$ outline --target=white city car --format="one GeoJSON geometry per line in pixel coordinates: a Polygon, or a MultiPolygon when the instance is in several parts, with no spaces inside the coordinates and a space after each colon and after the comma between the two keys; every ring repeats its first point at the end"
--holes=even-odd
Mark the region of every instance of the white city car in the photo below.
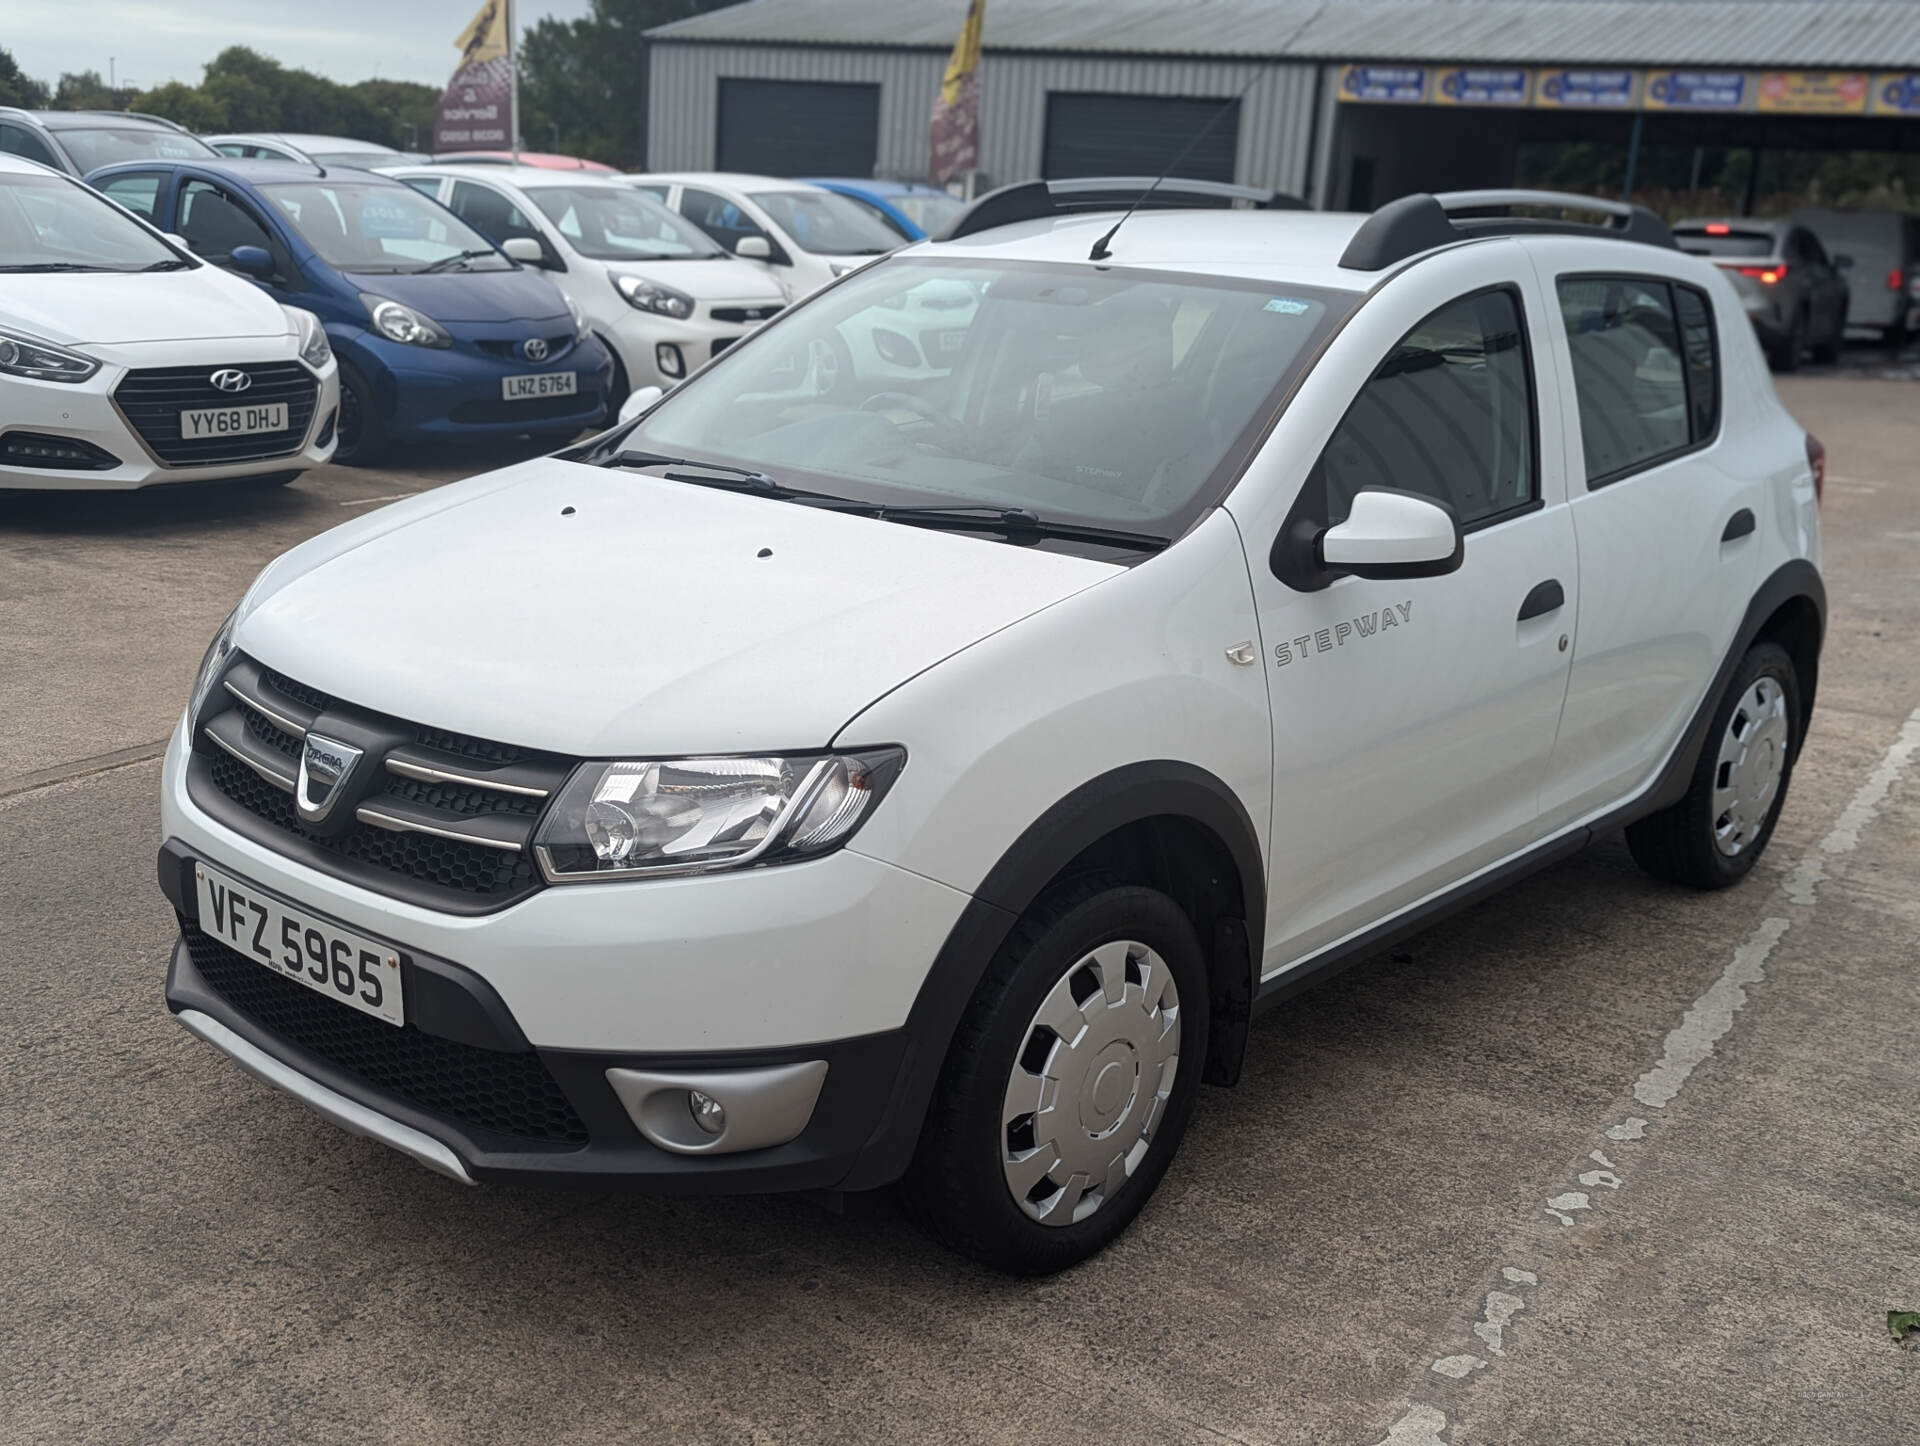
{"type": "Polygon", "coordinates": [[[672,387],[785,306],[785,296],[762,269],[732,257],[698,227],[617,179],[578,171],[449,163],[390,169],[388,173],[442,202],[489,239],[526,264],[541,267],[583,313],[620,368],[611,388],[617,398],[645,386],[672,387]]]}
{"type": "Polygon", "coordinates": [[[738,257],[757,263],[779,286],[788,301],[798,301],[838,277],[902,245],[902,238],[875,213],[847,196],[808,183],[735,173],[637,173],[620,179],[673,207],[738,257]]]}
{"type": "Polygon", "coordinates": [[[244,279],[207,265],[78,181],[31,162],[0,154],[0,489],[123,489],[207,479],[284,482],[331,457],[338,400],[337,369],[324,332],[313,314],[277,304],[244,279]]]}
{"type": "Polygon", "coordinates": [[[1055,1270],[1098,1250],[1134,1217],[1171,1160],[1203,1084],[1237,1079],[1252,1013],[1615,828],[1656,876],[1711,888],[1739,880],[1769,841],[1813,703],[1824,615],[1816,510],[1824,455],[1780,406],[1735,292],[1643,210],[1528,192],[1406,197],[1367,217],[1234,209],[1083,211],[1087,189],[1039,182],[988,198],[944,239],[879,262],[790,311],[593,445],[440,488],[307,541],[265,569],[212,642],[163,768],[161,884],[181,919],[166,999],[186,1027],[331,1118],[459,1180],[599,1176],[679,1191],[862,1189],[899,1181],[915,1217],[942,1241],[1011,1271],[1055,1270]],[[919,378],[817,370],[829,338],[959,291],[965,336],[919,378]],[[1553,206],[1595,211],[1605,225],[1539,219],[1553,206]]]}

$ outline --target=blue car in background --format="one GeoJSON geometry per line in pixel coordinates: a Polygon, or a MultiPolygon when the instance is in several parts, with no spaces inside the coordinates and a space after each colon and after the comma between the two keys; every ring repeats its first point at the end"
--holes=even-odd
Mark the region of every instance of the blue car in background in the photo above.
{"type": "Polygon", "coordinates": [[[944,190],[923,182],[834,178],[806,178],[807,183],[834,191],[862,204],[908,241],[917,241],[939,232],[966,204],[944,190]]]}
{"type": "Polygon", "coordinates": [[[555,445],[602,421],[623,399],[608,398],[612,362],[571,303],[539,271],[523,268],[450,211],[403,183],[360,170],[267,160],[124,162],[89,173],[87,183],[216,264],[249,277],[280,302],[317,313],[340,364],[339,460],[366,463],[392,442],[532,434],[555,445]]]}

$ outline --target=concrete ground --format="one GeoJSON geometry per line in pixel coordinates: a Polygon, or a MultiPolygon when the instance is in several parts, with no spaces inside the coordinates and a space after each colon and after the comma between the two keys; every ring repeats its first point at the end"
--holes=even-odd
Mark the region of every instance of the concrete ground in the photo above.
{"type": "Polygon", "coordinates": [[[1706,897],[1650,883],[1614,839],[1264,1018],[1240,1089],[1209,1092],[1160,1196],[1108,1254],[1057,1279],[1012,1283],[923,1243],[880,1197],[857,1198],[842,1215],[796,1199],[688,1200],[459,1187],[326,1123],[248,1077],[170,1022],[159,994],[173,923],[153,883],[157,757],[210,631],[267,557],[370,504],[500,461],[476,456],[379,473],[330,468],[264,495],[211,491],[84,499],[0,499],[0,1441],[1097,1442],[1518,1443],[1897,1443],[1920,1435],[1920,1358],[1888,1337],[1886,1311],[1920,1307],[1920,997],[1920,720],[1920,393],[1895,365],[1782,379],[1782,396],[1830,448],[1825,521],[1832,615],[1815,726],[1769,855],[1741,888],[1706,897]]]}

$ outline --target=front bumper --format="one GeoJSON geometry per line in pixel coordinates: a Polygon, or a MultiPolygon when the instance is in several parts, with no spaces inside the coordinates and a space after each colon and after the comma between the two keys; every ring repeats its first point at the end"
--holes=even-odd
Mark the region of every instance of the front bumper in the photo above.
{"type": "Polygon", "coordinates": [[[338,336],[331,331],[336,351],[368,381],[385,436],[394,441],[472,438],[542,432],[578,431],[599,424],[609,413],[612,362],[604,347],[591,336],[539,364],[476,352],[470,339],[458,334],[452,348],[434,349],[403,345],[364,331],[338,336]],[[506,401],[501,387],[506,377],[576,372],[576,391],[569,396],[506,401]]]}
{"type": "Polygon", "coordinates": [[[607,343],[618,350],[632,389],[654,384],[669,389],[746,336],[763,323],[721,321],[708,314],[715,308],[744,311],[782,308],[785,302],[764,297],[736,302],[701,302],[692,318],[677,319],[634,309],[613,328],[607,343]],[[660,351],[665,346],[679,359],[680,369],[677,373],[662,367],[660,351]]]}
{"type": "MultiPolygon", "coordinates": [[[[160,883],[181,919],[164,990],[167,1006],[184,1025],[265,1083],[283,1089],[342,1127],[400,1150],[432,1170],[466,1182],[534,1178],[556,1181],[621,1179],[666,1192],[751,1193],[839,1187],[855,1176],[868,1155],[904,1162],[919,1121],[894,1108],[913,1055],[906,1030],[774,1050],[645,1054],[535,1048],[485,980],[459,965],[410,950],[401,956],[409,1019],[399,1030],[280,977],[197,925],[192,853],[172,840],[160,851],[160,883]],[[818,1087],[783,1117],[789,1139],[729,1153],[686,1153],[647,1139],[620,1095],[637,1078],[707,1086],[726,1099],[729,1082],[783,1068],[818,1087]]],[[[759,1103],[734,1093],[735,1111],[759,1103]]]]}

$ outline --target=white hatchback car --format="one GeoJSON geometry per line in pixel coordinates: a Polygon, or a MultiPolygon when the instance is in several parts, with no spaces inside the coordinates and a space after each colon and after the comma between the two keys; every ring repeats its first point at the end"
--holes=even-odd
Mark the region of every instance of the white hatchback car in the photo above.
{"type": "Polygon", "coordinates": [[[0,489],[109,490],[207,479],[282,483],[332,457],[338,401],[338,372],[324,331],[314,314],[271,301],[245,279],[214,268],[78,181],[30,161],[0,154],[0,489]]]}
{"type": "Polygon", "coordinates": [[[330,1117],[459,1180],[594,1176],[680,1191],[865,1189],[892,1182],[935,1236],[994,1266],[1040,1272],[1081,1260],[1126,1226],[1169,1165],[1203,1083],[1236,1080],[1253,1013],[1618,827],[1650,872],[1705,888],[1739,880],[1769,841],[1813,704],[1824,618],[1816,517],[1824,454],[1781,407],[1732,287],[1642,210],[1528,192],[1406,197],[1369,217],[1240,211],[1075,212],[1069,191],[1033,182],[932,241],[859,271],[776,321],[630,423],[576,449],[435,490],[307,541],[266,568],[213,641],[164,764],[161,884],[181,920],[166,999],[186,1027],[330,1117]],[[942,368],[912,382],[843,372],[824,388],[808,360],[831,330],[883,320],[928,286],[977,297],[942,368]],[[1600,212],[1604,226],[1506,215],[1556,205],[1600,212]]]}
{"type": "Polygon", "coordinates": [[[798,301],[842,275],[902,245],[902,237],[870,209],[843,195],[806,183],[738,173],[637,173],[621,179],[662,201],[692,221],[737,256],[756,262],[780,287],[788,301],[798,301]]]}
{"type": "Polygon", "coordinates": [[[430,166],[390,168],[387,173],[436,198],[516,259],[543,269],[584,314],[617,362],[611,395],[620,398],[643,386],[671,387],[786,306],[785,296],[760,268],[734,258],[697,227],[650,197],[608,176],[546,168],[444,163],[430,166]]]}

